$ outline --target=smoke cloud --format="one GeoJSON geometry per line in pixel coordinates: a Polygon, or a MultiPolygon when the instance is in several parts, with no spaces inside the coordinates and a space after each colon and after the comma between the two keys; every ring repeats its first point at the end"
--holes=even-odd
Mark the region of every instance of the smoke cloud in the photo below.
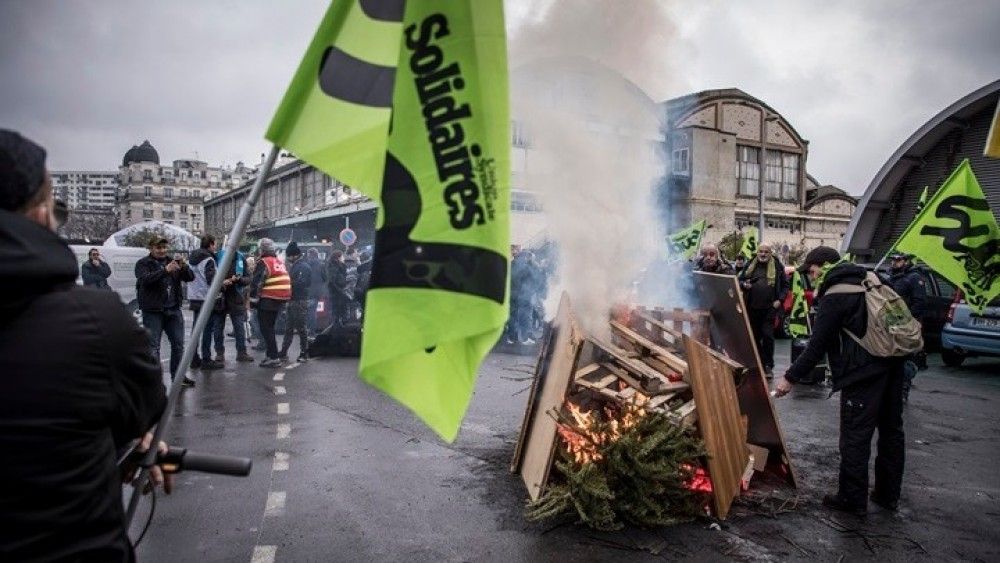
{"type": "MultiPolygon", "coordinates": [[[[663,250],[663,230],[658,223],[652,190],[665,174],[662,146],[662,110],[634,82],[653,84],[660,91],[670,79],[670,38],[675,27],[663,5],[652,1],[636,1],[625,4],[591,0],[565,0],[546,3],[510,40],[512,113],[525,130],[530,144],[520,177],[515,177],[515,185],[539,193],[548,222],[548,235],[559,247],[559,269],[547,303],[556,303],[562,288],[569,292],[579,319],[589,333],[606,336],[608,309],[616,302],[633,301],[634,283],[663,250]]],[[[655,304],[679,305],[673,280],[665,279],[658,286],[662,291],[655,304]]]]}

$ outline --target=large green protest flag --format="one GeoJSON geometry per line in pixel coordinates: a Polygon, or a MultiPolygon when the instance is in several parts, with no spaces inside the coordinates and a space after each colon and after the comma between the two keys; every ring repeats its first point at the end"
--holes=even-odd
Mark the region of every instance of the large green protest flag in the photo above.
{"type": "Polygon", "coordinates": [[[403,403],[448,442],[455,438],[474,389],[479,365],[499,336],[507,319],[510,151],[506,40],[501,0],[424,0],[404,3],[400,0],[348,0],[331,5],[268,130],[267,138],[323,171],[380,202],[371,287],[367,295],[360,372],[363,379],[403,403]]]}
{"type": "Polygon", "coordinates": [[[967,158],[955,170],[906,230],[896,246],[901,251],[917,256],[937,272],[962,289],[969,305],[980,314],[990,301],[1000,293],[1000,230],[967,158]]]}
{"type": "Polygon", "coordinates": [[[690,260],[697,251],[699,247],[706,228],[706,221],[702,220],[693,225],[680,231],[668,235],[668,253],[670,258],[675,259],[679,259],[690,260]]]}

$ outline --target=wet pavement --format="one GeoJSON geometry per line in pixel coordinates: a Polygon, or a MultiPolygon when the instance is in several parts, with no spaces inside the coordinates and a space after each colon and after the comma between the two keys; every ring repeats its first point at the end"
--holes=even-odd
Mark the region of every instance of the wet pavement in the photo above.
{"type": "MultiPolygon", "coordinates": [[[[1000,560],[1000,411],[1000,360],[971,360],[961,368],[945,368],[936,354],[930,357],[930,370],[920,372],[906,412],[907,464],[900,513],[890,514],[872,505],[866,519],[831,513],[818,502],[836,483],[837,400],[821,388],[800,388],[776,403],[801,488],[777,516],[757,505],[742,506],[717,529],[709,518],[669,528],[598,533],[567,520],[533,524],[523,519],[525,488],[508,469],[521,421],[535,358],[495,353],[483,364],[476,393],[457,442],[445,445],[401,407],[360,381],[356,375],[357,360],[325,358],[276,370],[234,363],[232,350],[225,370],[196,375],[197,387],[185,391],[171,427],[171,441],[194,450],[251,457],[255,467],[247,479],[190,473],[179,475],[174,495],[158,498],[153,524],[138,550],[139,561],[448,561],[819,560],[1000,560]]],[[[788,340],[778,343],[779,372],[788,357],[788,340]]],[[[134,538],[149,511],[145,500],[132,533],[134,538]]]]}

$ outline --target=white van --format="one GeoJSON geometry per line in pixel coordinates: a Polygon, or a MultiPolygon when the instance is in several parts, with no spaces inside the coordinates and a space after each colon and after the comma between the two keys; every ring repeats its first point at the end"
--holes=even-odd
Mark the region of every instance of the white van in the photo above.
{"type": "MultiPolygon", "coordinates": [[[[88,254],[91,248],[95,248],[101,253],[101,259],[110,266],[112,273],[107,281],[109,285],[119,296],[130,312],[141,322],[141,317],[136,298],[136,288],[135,263],[150,253],[147,249],[138,247],[97,247],[81,245],[69,245],[77,258],[78,270],[88,258],[88,254]]],[[[78,272],[77,283],[82,285],[82,278],[78,272]]]]}

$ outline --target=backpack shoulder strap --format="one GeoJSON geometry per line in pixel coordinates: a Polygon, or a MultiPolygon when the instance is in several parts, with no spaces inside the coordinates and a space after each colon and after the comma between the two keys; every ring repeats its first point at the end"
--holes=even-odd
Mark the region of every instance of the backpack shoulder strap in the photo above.
{"type": "Polygon", "coordinates": [[[864,293],[866,290],[862,285],[843,283],[841,284],[835,284],[826,291],[824,295],[837,294],[847,294],[864,293]]]}

